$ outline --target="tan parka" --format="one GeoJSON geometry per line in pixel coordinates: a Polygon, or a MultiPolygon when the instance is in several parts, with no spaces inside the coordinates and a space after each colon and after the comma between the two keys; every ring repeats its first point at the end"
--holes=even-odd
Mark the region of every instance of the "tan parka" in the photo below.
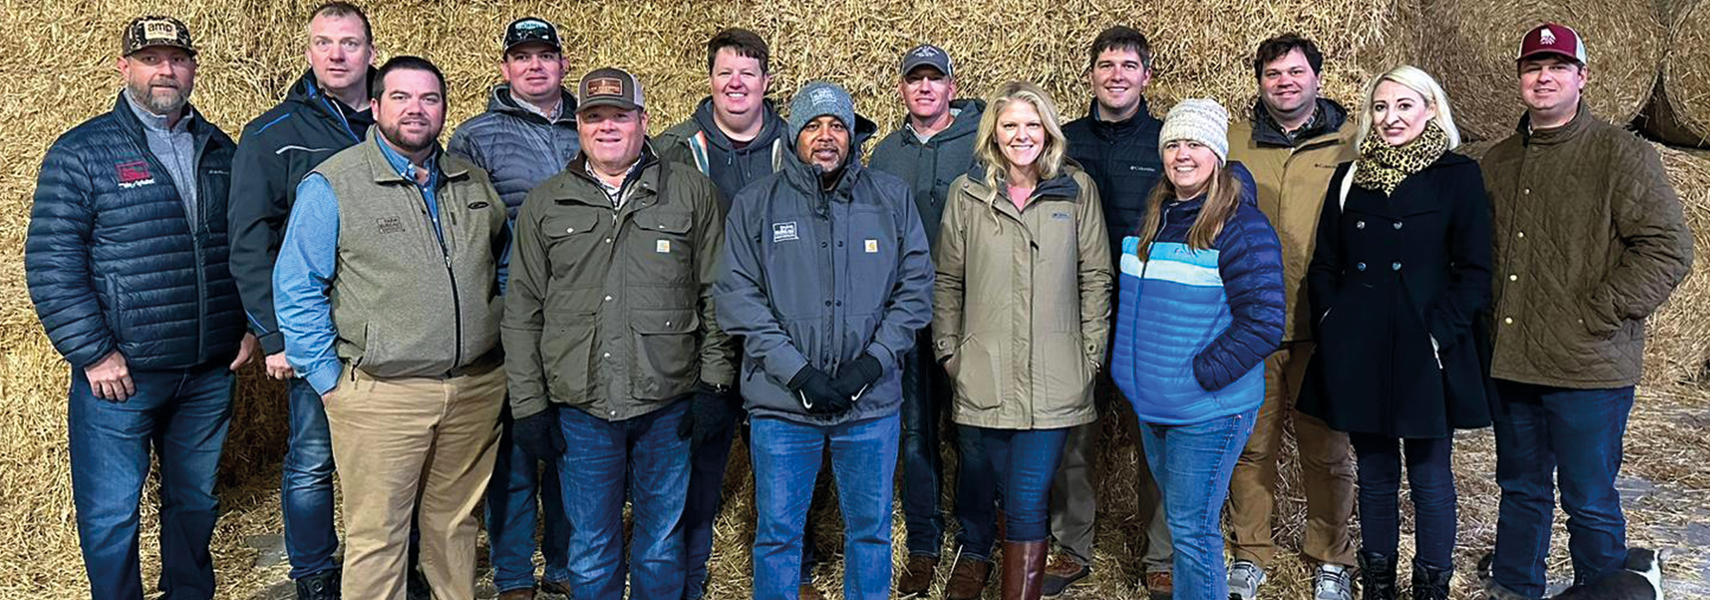
{"type": "Polygon", "coordinates": [[[979,173],[960,175],[950,186],[940,234],[933,251],[937,271],[933,322],[934,350],[955,384],[953,419],[957,424],[1000,429],[1047,429],[1071,427],[1095,421],[1093,378],[1103,361],[1108,341],[1112,280],[1110,253],[1097,188],[1084,172],[1070,165],[1057,177],[1040,183],[1024,209],[1017,210],[1004,192],[988,187],[979,173]]]}
{"type": "Polygon", "coordinates": [[[1332,176],[1340,163],[1352,160],[1356,157],[1355,125],[1334,102],[1321,99],[1319,118],[1327,121],[1320,131],[1296,142],[1292,146],[1279,144],[1275,134],[1255,136],[1254,112],[1247,119],[1230,124],[1228,162],[1240,162],[1248,169],[1257,187],[1259,208],[1270,220],[1282,246],[1285,294],[1287,305],[1283,342],[1312,340],[1308,299],[1304,279],[1314,248],[1319,216],[1332,176]]]}

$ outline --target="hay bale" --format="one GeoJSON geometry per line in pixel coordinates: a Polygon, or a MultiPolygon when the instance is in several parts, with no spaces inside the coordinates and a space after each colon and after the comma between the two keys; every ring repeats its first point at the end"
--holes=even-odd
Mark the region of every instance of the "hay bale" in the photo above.
{"type": "Polygon", "coordinates": [[[1673,293],[1668,301],[1648,320],[1648,338],[1644,359],[1644,384],[1651,385],[1686,383],[1710,389],[1710,319],[1705,318],[1710,312],[1710,261],[1704,258],[1706,248],[1710,248],[1710,153],[1690,153],[1658,144],[1658,149],[1672,184],[1680,197],[1687,222],[1693,233],[1697,257],[1688,276],[1673,293]]]}
{"type": "Polygon", "coordinates": [[[1661,73],[1654,96],[1645,110],[1643,125],[1646,131],[1669,143],[1696,146],[1710,145],[1710,49],[1703,45],[1710,42],[1710,8],[1695,0],[1671,20],[1669,51],[1661,66],[1661,73]]]}
{"type": "Polygon", "coordinates": [[[1513,130],[1522,111],[1513,59],[1522,34],[1544,21],[1556,21],[1574,28],[1585,38],[1591,67],[1584,98],[1596,116],[1615,124],[1631,123],[1650,97],[1662,57],[1665,33],[1650,3],[1626,2],[1582,2],[1570,0],[1540,0],[1522,3],[1494,2],[1487,0],[1426,0],[1425,8],[1431,23],[1426,43],[1428,70],[1438,77],[1451,98],[1462,135],[1473,140],[1504,137],[1513,130]]]}

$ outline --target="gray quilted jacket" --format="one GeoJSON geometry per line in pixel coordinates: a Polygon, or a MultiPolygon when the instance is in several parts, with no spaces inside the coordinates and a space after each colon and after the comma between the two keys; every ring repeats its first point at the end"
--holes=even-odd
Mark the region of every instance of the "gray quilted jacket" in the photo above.
{"type": "Polygon", "coordinates": [[[1644,321],[1667,297],[1688,272],[1693,256],[1692,236],[1684,223],[1681,204],[1666,176],[1657,152],[1636,135],[1598,120],[1582,105],[1576,117],[1563,127],[1534,131],[1523,118],[1517,132],[1490,150],[1481,163],[1493,210],[1494,352],[1491,377],[1539,385],[1580,389],[1624,387],[1636,384],[1642,372],[1644,321]]]}
{"type": "Polygon", "coordinates": [[[446,151],[466,158],[488,172],[495,188],[507,206],[510,218],[514,221],[519,207],[530,190],[562,170],[580,149],[575,120],[576,100],[568,91],[564,91],[559,116],[551,121],[521,105],[512,97],[508,83],[493,87],[487,110],[461,124],[451,137],[446,151]]]}

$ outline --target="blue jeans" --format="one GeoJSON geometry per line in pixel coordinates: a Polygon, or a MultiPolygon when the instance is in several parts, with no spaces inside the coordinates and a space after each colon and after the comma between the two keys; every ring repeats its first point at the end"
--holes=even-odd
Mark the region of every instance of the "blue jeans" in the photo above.
{"type": "MultiPolygon", "coordinates": [[[[691,472],[683,520],[687,561],[683,600],[698,600],[704,595],[713,541],[714,524],[721,508],[724,474],[737,431],[747,431],[746,423],[733,423],[731,427],[708,439],[690,458],[691,472]]],[[[800,579],[802,584],[810,584],[817,561],[816,536],[813,527],[805,527],[800,579]]],[[[814,506],[820,506],[821,499],[816,491],[814,506]]]]}
{"type": "Polygon", "coordinates": [[[512,441],[512,424],[507,411],[503,419],[493,477],[486,494],[486,519],[495,587],[500,592],[533,588],[535,584],[533,556],[535,551],[536,497],[546,526],[540,549],[545,561],[545,580],[556,582],[569,581],[568,549],[570,530],[564,512],[557,464],[551,461],[542,468],[534,457],[512,441]]]}
{"type": "Polygon", "coordinates": [[[209,546],[218,513],[214,491],[220,455],[228,433],[234,377],[222,361],[196,368],[130,372],[137,393],[121,403],[95,398],[82,368],[73,368],[69,394],[68,421],[70,462],[79,538],[93,599],[143,598],[138,535],[141,493],[150,469],[151,447],[160,464],[160,571],[158,587],[166,600],[205,600],[215,596],[215,576],[209,546]]]}
{"type": "Polygon", "coordinates": [[[287,449],[282,468],[281,509],[287,555],[292,566],[289,577],[295,579],[340,568],[340,562],[335,555],[339,545],[338,532],[334,522],[334,480],[335,468],[328,422],[321,396],[302,378],[293,378],[288,383],[289,432],[287,449]]]}
{"type": "Polygon", "coordinates": [[[756,482],[757,522],[753,554],[755,600],[795,600],[798,596],[803,532],[826,445],[830,447],[832,469],[845,526],[844,543],[845,564],[844,597],[849,600],[885,600],[890,596],[892,504],[901,417],[894,415],[824,427],[769,417],[751,419],[751,450],[756,482]]]}
{"type": "Polygon", "coordinates": [[[1497,458],[1497,481],[1502,491],[1498,518],[1493,580],[1514,592],[1534,597],[1543,595],[1546,576],[1545,559],[1549,553],[1556,484],[1560,487],[1561,505],[1568,515],[1569,549],[1576,583],[1585,583],[1622,568],[1626,561],[1625,522],[1615,481],[1622,463],[1623,439],[1634,396],[1634,387],[1583,390],[1548,387],[1497,380],[1500,403],[1494,415],[1497,458]]]}
{"type": "MultiPolygon", "coordinates": [[[[979,440],[995,477],[996,492],[1002,496],[1002,503],[1006,511],[1007,541],[1024,542],[1043,541],[1049,538],[1049,493],[1070,432],[1068,428],[1052,429],[1014,430],[959,426],[959,435],[979,440]]],[[[981,507],[991,504],[981,501],[981,507]]]]}
{"type": "Polygon", "coordinates": [[[1229,598],[1220,514],[1228,494],[1232,471],[1252,432],[1259,406],[1247,411],[1190,425],[1163,425],[1141,422],[1141,436],[1146,457],[1163,495],[1166,515],[1174,546],[1174,597],[1179,598],[1229,598]]]}
{"type": "Polygon", "coordinates": [[[618,600],[623,598],[626,574],[630,574],[630,598],[634,600],[679,600],[684,586],[684,558],[681,521],[689,477],[689,441],[677,438],[677,426],[689,408],[689,401],[679,401],[648,414],[620,421],[608,421],[571,407],[557,410],[568,449],[558,461],[564,508],[571,527],[569,539],[569,583],[576,600],[618,600]],[[629,561],[624,561],[623,514],[626,494],[632,505],[633,526],[629,561]]]}
{"type": "Polygon", "coordinates": [[[1399,534],[1399,515],[1398,498],[1405,450],[1406,472],[1415,513],[1416,561],[1437,570],[1453,569],[1453,552],[1457,528],[1456,503],[1457,499],[1451,462],[1452,438],[1419,439],[1400,439],[1382,435],[1351,433],[1350,439],[1357,458],[1358,497],[1361,523],[1361,550],[1391,557],[1398,556],[1399,534]]]}

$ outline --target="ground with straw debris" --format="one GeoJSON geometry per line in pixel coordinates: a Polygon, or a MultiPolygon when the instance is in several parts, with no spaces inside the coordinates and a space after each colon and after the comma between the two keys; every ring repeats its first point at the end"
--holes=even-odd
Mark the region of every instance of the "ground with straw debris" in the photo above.
{"type": "MultiPolygon", "coordinates": [[[[1367,76],[1397,63],[1467,57],[1439,72],[1464,119],[1500,133],[1519,113],[1505,75],[1511,67],[1501,55],[1538,16],[1580,19],[1595,56],[1617,61],[1594,76],[1590,100],[1604,114],[1631,116],[1633,91],[1659,70],[1648,0],[1612,12],[1588,0],[1504,4],[1491,0],[1115,0],[1069,0],[1048,5],[1018,0],[713,1],[709,0],[594,1],[397,0],[370,5],[381,55],[423,54],[442,65],[451,83],[451,125],[481,110],[495,73],[497,39],[504,21],[529,13],[562,23],[573,74],[604,65],[622,65],[642,75],[656,131],[683,118],[706,92],[702,43],[718,26],[739,25],[757,29],[774,45],[775,97],[782,102],[804,81],[826,77],[848,86],[861,111],[889,129],[903,116],[895,97],[895,60],[908,47],[923,40],[942,44],[957,58],[963,95],[979,95],[1014,77],[1041,82],[1072,119],[1091,101],[1084,82],[1085,45],[1103,26],[1124,21],[1151,35],[1157,55],[1150,109],[1159,114],[1181,97],[1212,96],[1240,114],[1252,99],[1251,48],[1264,37],[1293,29],[1318,40],[1326,53],[1325,94],[1350,105],[1367,76]]],[[[64,392],[68,370],[42,335],[23,284],[22,251],[37,167],[49,143],[72,125],[111,107],[119,83],[112,62],[123,21],[144,12],[174,14],[189,23],[203,51],[194,102],[210,120],[232,133],[273,103],[303,70],[301,19],[317,0],[66,0],[48,3],[7,3],[1,20],[12,35],[0,63],[0,181],[0,399],[0,523],[0,598],[73,598],[87,595],[76,539],[67,460],[64,392]]],[[[1624,489],[1633,543],[1679,548],[1667,571],[1675,598],[1710,598],[1710,516],[1702,501],[1710,491],[1710,450],[1701,433],[1710,425],[1710,277],[1702,259],[1694,274],[1653,322],[1646,381],[1631,423],[1624,489]]],[[[213,543],[223,599],[273,597],[289,569],[280,561],[278,484],[285,429],[284,395],[252,369],[241,380],[221,478],[222,516],[213,543]]],[[[1097,573],[1076,598],[1134,598],[1142,527],[1134,510],[1135,438],[1112,418],[1101,464],[1097,573]]],[[[729,501],[717,531],[710,598],[746,598],[753,513],[746,460],[738,450],[727,486],[729,501]]],[[[1490,434],[1466,433],[1458,443],[1462,570],[1490,544],[1496,503],[1490,434]]],[[[1666,149],[1664,160],[1682,194],[1702,250],[1710,244],[1710,158],[1666,149]]],[[[1277,535],[1288,551],[1298,543],[1302,503],[1295,464],[1284,464],[1277,535]]],[[[1304,598],[1308,568],[1286,551],[1266,597],[1304,598]]],[[[819,576],[820,588],[837,598],[836,515],[820,514],[826,562],[819,576]]],[[[153,580],[156,560],[153,499],[143,510],[144,580],[153,580]]],[[[1692,14],[1699,0],[1659,0],[1670,14],[1692,14]]],[[[1551,572],[1565,577],[1566,559],[1560,537],[1551,572]]]]}

